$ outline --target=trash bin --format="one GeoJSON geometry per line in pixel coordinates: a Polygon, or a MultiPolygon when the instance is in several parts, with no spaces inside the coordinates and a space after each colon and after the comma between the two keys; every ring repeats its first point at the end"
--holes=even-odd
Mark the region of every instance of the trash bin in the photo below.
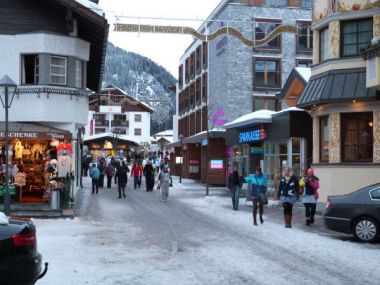
{"type": "Polygon", "coordinates": [[[51,193],[51,209],[57,210],[60,209],[60,190],[53,190],[51,193]]]}

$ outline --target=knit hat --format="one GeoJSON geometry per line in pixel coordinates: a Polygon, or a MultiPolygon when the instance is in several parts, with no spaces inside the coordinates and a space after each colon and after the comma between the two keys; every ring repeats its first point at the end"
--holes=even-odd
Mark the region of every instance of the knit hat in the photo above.
{"type": "Polygon", "coordinates": [[[314,169],[313,168],[309,168],[307,171],[307,172],[309,175],[313,175],[314,173],[314,169]]]}

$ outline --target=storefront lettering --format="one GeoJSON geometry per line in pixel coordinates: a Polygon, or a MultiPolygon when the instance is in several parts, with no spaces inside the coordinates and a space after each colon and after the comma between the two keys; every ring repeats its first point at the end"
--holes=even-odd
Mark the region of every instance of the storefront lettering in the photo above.
{"type": "MultiPolygon", "coordinates": [[[[38,133],[34,132],[9,132],[8,135],[9,138],[30,138],[28,139],[38,138],[38,133]]],[[[5,132],[0,132],[0,137],[5,137],[5,132]]]]}
{"type": "Polygon", "coordinates": [[[239,135],[239,143],[253,142],[258,141],[264,140],[266,136],[265,129],[264,128],[253,130],[242,132],[239,135]]]}

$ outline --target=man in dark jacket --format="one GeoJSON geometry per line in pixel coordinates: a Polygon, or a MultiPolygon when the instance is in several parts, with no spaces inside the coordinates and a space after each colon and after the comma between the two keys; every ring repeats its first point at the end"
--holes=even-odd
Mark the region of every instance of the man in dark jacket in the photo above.
{"type": "Polygon", "coordinates": [[[126,174],[130,171],[128,167],[125,163],[126,162],[122,162],[122,165],[119,165],[116,172],[118,183],[118,189],[119,197],[117,198],[121,199],[121,196],[123,192],[123,197],[126,198],[125,189],[127,184],[128,178],[128,174],[126,174]]]}
{"type": "Polygon", "coordinates": [[[233,210],[237,211],[238,209],[239,204],[240,192],[242,185],[242,176],[239,174],[237,166],[235,166],[233,167],[233,171],[229,176],[229,188],[231,191],[231,196],[232,200],[233,210]]]}
{"type": "Polygon", "coordinates": [[[154,185],[154,179],[155,181],[154,174],[154,169],[152,165],[152,161],[149,159],[147,163],[144,168],[143,173],[145,177],[146,183],[146,191],[149,192],[153,191],[154,185]]]}

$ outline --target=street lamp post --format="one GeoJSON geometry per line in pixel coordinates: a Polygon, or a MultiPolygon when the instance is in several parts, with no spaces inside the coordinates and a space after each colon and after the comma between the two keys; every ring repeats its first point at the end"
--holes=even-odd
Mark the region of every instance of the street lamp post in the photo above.
{"type": "Polygon", "coordinates": [[[5,146],[5,178],[4,201],[3,199],[4,207],[4,211],[5,215],[10,216],[10,206],[9,183],[9,141],[8,118],[8,111],[13,101],[15,93],[16,93],[17,85],[13,80],[9,78],[6,74],[0,81],[0,92],[1,96],[0,97],[2,105],[5,110],[5,130],[4,134],[5,146]],[[11,99],[9,103],[9,91],[11,94],[11,99]],[[4,93],[2,92],[4,89],[4,93]],[[4,95],[4,100],[3,98],[4,95]]]}
{"type": "Polygon", "coordinates": [[[183,162],[183,146],[182,148],[183,140],[184,138],[182,134],[179,137],[180,145],[181,153],[181,157],[180,162],[181,166],[179,178],[179,182],[182,183],[182,178],[183,162]]]}

